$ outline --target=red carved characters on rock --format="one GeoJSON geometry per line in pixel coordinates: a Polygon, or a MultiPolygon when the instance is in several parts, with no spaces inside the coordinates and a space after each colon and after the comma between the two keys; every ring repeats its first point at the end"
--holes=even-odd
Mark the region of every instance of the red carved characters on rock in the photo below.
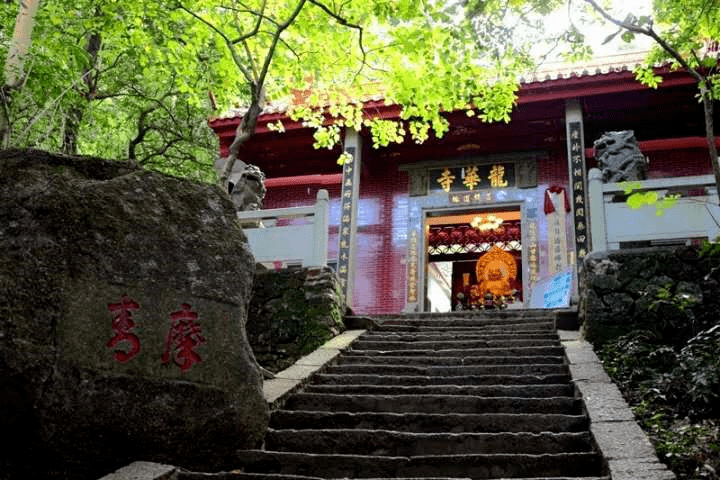
{"type": "Polygon", "coordinates": [[[114,355],[115,360],[121,363],[125,363],[137,355],[140,351],[141,347],[139,338],[134,334],[130,332],[135,326],[135,322],[131,318],[132,312],[140,308],[139,304],[123,293],[120,303],[110,304],[107,305],[108,310],[113,314],[112,326],[115,336],[109,340],[106,344],[108,348],[113,348],[119,343],[124,341],[129,342],[130,348],[127,352],[120,350],[115,350],[114,355]]]}
{"type": "Polygon", "coordinates": [[[196,346],[206,343],[205,339],[201,334],[201,329],[198,322],[197,324],[198,314],[191,310],[191,305],[184,302],[181,306],[181,310],[171,313],[171,317],[172,323],[166,339],[165,350],[161,358],[163,365],[167,365],[171,358],[183,373],[188,371],[194,363],[200,363],[202,360],[198,353],[194,350],[196,346]]]}

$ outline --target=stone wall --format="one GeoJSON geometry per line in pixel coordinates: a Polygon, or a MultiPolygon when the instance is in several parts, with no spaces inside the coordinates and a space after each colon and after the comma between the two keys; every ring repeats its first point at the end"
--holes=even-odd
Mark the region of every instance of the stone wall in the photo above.
{"type": "Polygon", "coordinates": [[[612,251],[591,254],[586,257],[579,275],[581,294],[579,309],[579,319],[587,339],[597,345],[633,330],[653,327],[676,338],[681,342],[687,339],[692,334],[714,324],[720,309],[720,271],[713,269],[720,265],[720,259],[701,256],[697,247],[676,247],[661,249],[655,248],[612,251]]]}
{"type": "Polygon", "coordinates": [[[258,270],[255,275],[253,294],[249,308],[247,328],[248,338],[258,362],[265,368],[275,373],[288,367],[299,357],[312,351],[329,339],[344,330],[343,317],[345,310],[337,277],[330,268],[294,268],[277,271],[271,270],[258,270]]]}

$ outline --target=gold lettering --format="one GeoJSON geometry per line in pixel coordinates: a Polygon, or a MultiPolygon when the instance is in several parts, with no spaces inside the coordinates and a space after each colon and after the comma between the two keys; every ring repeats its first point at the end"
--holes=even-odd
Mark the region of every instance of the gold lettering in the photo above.
{"type": "Polygon", "coordinates": [[[504,179],[505,171],[504,166],[500,165],[494,165],[491,169],[490,174],[488,178],[493,188],[506,187],[508,184],[507,180],[504,179]]]}
{"type": "Polygon", "coordinates": [[[444,191],[449,192],[452,185],[456,177],[450,172],[449,168],[445,168],[440,177],[436,181],[440,184],[444,191]]]}
{"type": "Polygon", "coordinates": [[[465,174],[463,184],[470,190],[474,190],[475,186],[477,186],[481,181],[480,177],[478,173],[478,170],[476,166],[472,165],[472,166],[468,167],[465,174]]]}

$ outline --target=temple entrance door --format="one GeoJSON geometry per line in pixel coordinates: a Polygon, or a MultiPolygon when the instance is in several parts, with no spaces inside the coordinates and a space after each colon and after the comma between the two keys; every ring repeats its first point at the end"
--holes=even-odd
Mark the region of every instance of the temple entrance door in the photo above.
{"type": "Polygon", "coordinates": [[[424,229],[425,233],[425,252],[424,256],[425,276],[425,293],[424,312],[444,312],[482,308],[487,302],[507,304],[507,308],[522,308],[523,302],[521,223],[520,206],[481,210],[461,210],[457,211],[439,210],[426,212],[424,229]]]}

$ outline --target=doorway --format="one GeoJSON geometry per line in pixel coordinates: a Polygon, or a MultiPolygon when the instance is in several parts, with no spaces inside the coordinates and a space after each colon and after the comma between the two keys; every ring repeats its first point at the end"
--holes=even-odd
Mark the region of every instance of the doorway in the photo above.
{"type": "Polygon", "coordinates": [[[509,308],[522,308],[523,300],[521,214],[519,205],[497,208],[448,211],[444,210],[427,211],[424,222],[425,242],[425,300],[424,311],[439,312],[480,309],[485,302],[504,303],[509,308]]]}

